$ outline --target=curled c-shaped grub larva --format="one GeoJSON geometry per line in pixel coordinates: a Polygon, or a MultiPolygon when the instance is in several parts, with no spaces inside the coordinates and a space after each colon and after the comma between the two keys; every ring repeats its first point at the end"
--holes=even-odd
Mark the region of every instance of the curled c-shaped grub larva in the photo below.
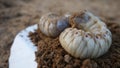
{"type": "Polygon", "coordinates": [[[99,18],[95,16],[91,13],[87,11],[83,11],[85,12],[79,12],[81,13],[74,14],[70,16],[70,22],[69,22],[72,26],[72,28],[67,28],[60,34],[59,39],[60,42],[63,48],[70,54],[75,57],[80,58],[96,58],[102,55],[107,52],[111,45],[112,41],[111,36],[112,38],[112,34],[111,33],[104,22],[102,22],[99,18]]]}
{"type": "Polygon", "coordinates": [[[49,13],[47,14],[42,16],[38,25],[39,25],[39,29],[40,29],[42,33],[50,37],[57,37],[63,30],[69,26],[68,19],[67,17],[61,17],[59,14],[55,13],[49,13]]]}

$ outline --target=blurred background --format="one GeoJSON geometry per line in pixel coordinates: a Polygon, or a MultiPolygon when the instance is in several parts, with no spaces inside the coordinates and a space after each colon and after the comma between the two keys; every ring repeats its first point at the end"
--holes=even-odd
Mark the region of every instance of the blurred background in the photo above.
{"type": "Polygon", "coordinates": [[[81,10],[81,9],[83,10],[85,9],[92,12],[94,14],[100,17],[113,22],[120,24],[120,0],[0,0],[0,68],[8,68],[8,60],[10,52],[10,48],[12,43],[13,42],[15,37],[20,31],[29,26],[34,24],[38,23],[41,16],[42,15],[49,12],[67,13],[68,12],[77,12],[81,10]]]}

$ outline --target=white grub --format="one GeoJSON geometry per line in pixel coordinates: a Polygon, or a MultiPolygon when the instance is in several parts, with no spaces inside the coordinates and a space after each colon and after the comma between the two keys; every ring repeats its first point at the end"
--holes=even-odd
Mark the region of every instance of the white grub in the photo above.
{"type": "Polygon", "coordinates": [[[95,16],[91,13],[87,11],[84,11],[82,15],[80,16],[74,16],[69,19],[73,19],[68,23],[72,23],[71,26],[73,23],[74,27],[70,28],[66,28],[61,34],[60,33],[59,40],[62,46],[68,53],[77,58],[96,58],[106,53],[110,47],[112,42],[112,37],[111,39],[112,35],[111,32],[110,32],[105,23],[100,20],[97,16],[95,16]]]}
{"type": "Polygon", "coordinates": [[[41,32],[47,36],[52,37],[57,37],[63,30],[69,26],[68,19],[67,17],[63,17],[56,13],[51,12],[42,16],[38,25],[39,25],[39,30],[40,28],[41,32]]]}

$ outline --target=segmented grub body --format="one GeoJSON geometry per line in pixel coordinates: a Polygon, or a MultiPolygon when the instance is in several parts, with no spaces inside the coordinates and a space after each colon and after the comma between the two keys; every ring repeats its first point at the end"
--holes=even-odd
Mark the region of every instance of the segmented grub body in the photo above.
{"type": "Polygon", "coordinates": [[[39,28],[43,34],[44,34],[50,37],[57,37],[63,30],[69,26],[68,21],[69,20],[65,17],[61,17],[59,14],[55,13],[51,13],[53,12],[49,13],[45,15],[42,16],[39,23],[39,28]]]}
{"type": "Polygon", "coordinates": [[[112,34],[111,33],[104,22],[102,22],[99,18],[95,16],[91,13],[87,11],[86,11],[84,12],[83,12],[79,14],[75,14],[70,16],[70,20],[69,22],[72,26],[72,28],[66,28],[60,35],[59,40],[63,48],[70,54],[75,57],[80,58],[96,58],[102,55],[107,52],[111,45],[112,41],[111,36],[112,38],[112,34]]]}

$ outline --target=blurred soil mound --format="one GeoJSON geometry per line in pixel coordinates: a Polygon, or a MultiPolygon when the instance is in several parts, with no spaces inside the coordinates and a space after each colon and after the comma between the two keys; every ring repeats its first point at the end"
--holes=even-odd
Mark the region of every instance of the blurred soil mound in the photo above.
{"type": "Polygon", "coordinates": [[[120,26],[117,24],[113,22],[109,22],[105,21],[108,23],[106,23],[108,27],[112,33],[112,44],[108,52],[102,56],[98,57],[100,58],[92,59],[79,59],[75,58],[66,52],[62,47],[59,41],[59,37],[52,39],[54,38],[50,38],[41,33],[39,29],[35,30],[35,32],[30,32],[29,36],[34,44],[37,46],[38,51],[36,53],[36,60],[38,64],[38,68],[50,68],[48,67],[55,68],[119,68],[120,66],[120,41],[119,43],[120,37],[120,26]]]}

